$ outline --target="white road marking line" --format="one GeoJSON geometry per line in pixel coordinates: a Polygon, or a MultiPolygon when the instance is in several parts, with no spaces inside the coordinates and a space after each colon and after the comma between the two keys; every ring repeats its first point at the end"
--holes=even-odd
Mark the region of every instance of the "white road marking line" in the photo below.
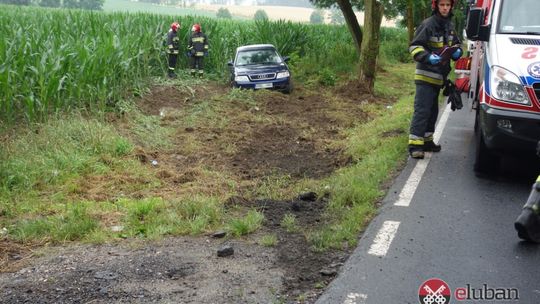
{"type": "Polygon", "coordinates": [[[406,183],[405,184],[400,193],[398,199],[394,205],[399,206],[408,207],[412,199],[427,167],[431,158],[431,154],[426,154],[424,159],[418,160],[406,183]]]}
{"type": "Polygon", "coordinates": [[[354,293],[350,293],[347,295],[347,299],[342,303],[345,304],[365,304],[367,299],[367,295],[365,294],[354,293]],[[359,300],[357,303],[357,299],[359,300]]]}
{"type": "Polygon", "coordinates": [[[435,142],[439,142],[440,138],[445,127],[447,123],[448,119],[451,110],[451,106],[452,105],[448,104],[447,105],[441,116],[437,125],[437,126],[436,130],[434,134],[434,140],[435,142]]]}
{"type": "Polygon", "coordinates": [[[368,249],[368,254],[378,256],[385,256],[398,229],[400,222],[394,221],[385,221],[382,226],[375,238],[369,250],[368,249]]]}
{"type": "MultiPolygon", "coordinates": [[[[398,199],[394,205],[397,206],[408,207],[410,203],[430,161],[431,157],[431,153],[426,153],[424,160],[418,160],[415,166],[398,197],[398,199]]],[[[448,104],[443,112],[438,124],[436,130],[434,134],[434,141],[439,142],[443,130],[446,125],[449,116],[450,110],[450,104],[448,104]]]]}

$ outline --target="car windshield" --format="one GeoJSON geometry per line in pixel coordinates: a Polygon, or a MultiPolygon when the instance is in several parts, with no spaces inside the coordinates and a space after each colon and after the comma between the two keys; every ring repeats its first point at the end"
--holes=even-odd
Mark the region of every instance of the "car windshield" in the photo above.
{"type": "Polygon", "coordinates": [[[498,31],[499,33],[540,35],[540,18],[538,18],[538,13],[540,10],[540,0],[504,0],[502,3],[498,31]]]}
{"type": "Polygon", "coordinates": [[[251,50],[241,51],[237,54],[236,63],[237,66],[251,65],[262,64],[278,64],[282,62],[281,58],[274,49],[259,49],[255,50],[251,50]]]}

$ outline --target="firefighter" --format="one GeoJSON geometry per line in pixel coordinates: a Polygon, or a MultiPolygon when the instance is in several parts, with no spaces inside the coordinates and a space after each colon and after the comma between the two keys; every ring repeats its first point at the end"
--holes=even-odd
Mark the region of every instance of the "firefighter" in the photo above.
{"type": "Polygon", "coordinates": [[[424,158],[424,152],[437,152],[441,151],[441,146],[434,143],[433,138],[438,112],[438,95],[451,69],[449,60],[445,62],[444,57],[439,56],[447,47],[454,47],[450,57],[454,60],[459,59],[464,51],[459,47],[460,43],[451,20],[454,0],[432,0],[432,15],[424,20],[417,28],[413,39],[408,50],[413,58],[417,62],[415,76],[416,93],[414,103],[414,113],[411,122],[408,147],[409,153],[412,158],[420,159],[424,158]]]}
{"type": "Polygon", "coordinates": [[[192,76],[198,75],[199,77],[203,77],[204,71],[203,60],[205,56],[208,56],[208,51],[209,49],[207,36],[201,31],[201,26],[198,24],[194,24],[192,28],[192,33],[189,39],[188,44],[188,55],[191,59],[191,70],[190,72],[192,76]]]}
{"type": "Polygon", "coordinates": [[[170,29],[167,35],[167,43],[168,65],[168,75],[171,79],[176,77],[175,70],[177,64],[177,60],[179,52],[180,41],[177,32],[181,25],[177,22],[173,22],[170,27],[170,29]]]}
{"type": "MultiPolygon", "coordinates": [[[[540,243],[540,177],[539,175],[536,181],[533,185],[531,192],[527,201],[523,208],[521,213],[516,220],[514,224],[515,228],[518,233],[518,237],[527,241],[538,243],[540,243]]],[[[537,154],[540,158],[540,140],[537,145],[537,154]]]]}

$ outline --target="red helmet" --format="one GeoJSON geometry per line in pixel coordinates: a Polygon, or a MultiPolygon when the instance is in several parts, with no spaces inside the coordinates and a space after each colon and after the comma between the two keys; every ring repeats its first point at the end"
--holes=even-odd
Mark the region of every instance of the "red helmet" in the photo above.
{"type": "Polygon", "coordinates": [[[192,31],[195,32],[200,32],[201,30],[201,26],[198,24],[194,24],[192,28],[192,31]]]}
{"type": "Polygon", "coordinates": [[[173,31],[177,31],[178,29],[179,27],[180,29],[180,24],[177,22],[173,22],[170,27],[173,31]]]}
{"type": "MultiPolygon", "coordinates": [[[[437,4],[439,0],[432,0],[431,7],[433,11],[436,11],[437,9],[437,4]]],[[[451,6],[453,9],[455,2],[455,0],[451,0],[451,6]]]]}

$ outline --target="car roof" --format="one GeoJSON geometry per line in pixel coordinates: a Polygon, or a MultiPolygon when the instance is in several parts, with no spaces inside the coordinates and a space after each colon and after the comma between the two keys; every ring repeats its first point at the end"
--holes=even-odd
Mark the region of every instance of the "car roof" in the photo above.
{"type": "Polygon", "coordinates": [[[262,49],[266,49],[270,48],[273,49],[277,49],[271,44],[254,44],[252,45],[248,45],[242,46],[237,48],[237,52],[242,51],[249,50],[262,49]]]}

